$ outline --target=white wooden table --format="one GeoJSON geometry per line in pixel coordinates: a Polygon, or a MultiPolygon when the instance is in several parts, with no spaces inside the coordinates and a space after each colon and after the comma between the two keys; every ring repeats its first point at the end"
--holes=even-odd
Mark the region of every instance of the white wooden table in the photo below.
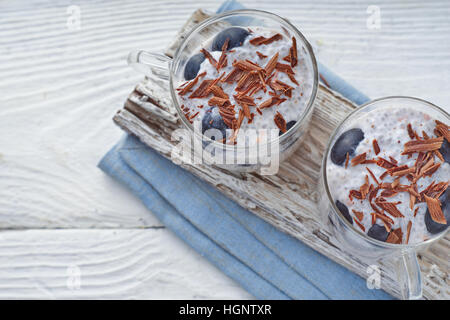
{"type": "MultiPolygon", "coordinates": [[[[28,1],[0,2],[0,298],[210,298],[250,298],[252,297],[169,231],[130,193],[96,168],[98,160],[123,134],[110,120],[141,77],[126,66],[125,57],[132,48],[163,50],[192,12],[199,7],[215,11],[221,2],[203,1],[87,1],[28,1]],[[80,14],[80,30],[76,25],[78,9],[80,14]]],[[[323,0],[263,1],[243,1],[246,6],[275,12],[292,20],[312,42],[319,60],[373,98],[389,95],[411,95],[421,97],[450,110],[450,4],[447,0],[425,1],[377,0],[381,20],[380,29],[367,29],[367,18],[371,16],[373,1],[335,1],[323,0]]]]}

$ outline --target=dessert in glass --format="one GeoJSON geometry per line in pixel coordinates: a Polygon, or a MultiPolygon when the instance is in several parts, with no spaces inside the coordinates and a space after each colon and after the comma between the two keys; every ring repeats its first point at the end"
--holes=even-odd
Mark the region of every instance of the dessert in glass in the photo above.
{"type": "Polygon", "coordinates": [[[259,154],[248,150],[268,149],[276,153],[277,161],[282,161],[290,155],[301,142],[301,138],[309,123],[317,90],[318,76],[315,58],[310,45],[302,34],[288,21],[274,14],[257,10],[237,10],[210,18],[201,23],[185,37],[172,60],[161,55],[140,51],[132,52],[129,57],[129,63],[150,76],[156,76],[168,80],[173,103],[184,126],[189,131],[189,140],[192,146],[200,145],[200,148],[191,147],[195,151],[201,151],[201,159],[223,168],[240,171],[256,171],[266,164],[258,159],[259,154]],[[168,70],[164,70],[164,65],[156,66],[156,59],[168,63],[168,70]],[[232,161],[220,161],[232,158],[232,161]]]}
{"type": "Polygon", "coordinates": [[[391,97],[373,101],[355,110],[341,123],[332,136],[325,154],[322,166],[322,188],[320,204],[321,211],[326,217],[332,230],[343,246],[355,255],[377,259],[394,255],[396,259],[402,293],[405,298],[417,298],[421,296],[421,286],[420,271],[416,258],[416,252],[444,235],[450,223],[449,197],[450,157],[449,141],[450,135],[449,126],[450,122],[448,113],[434,105],[420,99],[405,97],[391,97]]]}

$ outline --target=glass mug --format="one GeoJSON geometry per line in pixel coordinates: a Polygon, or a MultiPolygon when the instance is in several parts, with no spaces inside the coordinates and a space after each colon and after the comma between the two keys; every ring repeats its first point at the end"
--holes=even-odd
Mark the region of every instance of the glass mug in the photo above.
{"type": "Polygon", "coordinates": [[[422,285],[420,269],[417,257],[417,252],[425,249],[432,243],[445,236],[448,228],[442,232],[434,235],[430,238],[419,243],[409,244],[395,244],[383,242],[370,237],[348,222],[336,206],[328,186],[327,177],[327,165],[332,147],[340,135],[351,127],[346,127],[347,123],[370,111],[380,107],[400,105],[424,111],[433,118],[449,123],[450,119],[449,114],[440,108],[426,101],[420,99],[409,97],[388,97],[374,100],[365,104],[351,112],[334,131],[328,143],[323,159],[321,170],[320,192],[319,205],[321,216],[344,249],[354,255],[374,261],[382,259],[394,259],[396,271],[400,287],[401,294],[404,299],[418,299],[422,297],[422,285]]]}
{"type": "Polygon", "coordinates": [[[197,150],[201,155],[201,159],[214,164],[219,167],[235,171],[256,171],[267,165],[249,145],[240,146],[221,143],[204,136],[199,130],[194,130],[194,126],[186,118],[178,100],[176,90],[178,81],[184,80],[184,69],[188,59],[198,51],[200,46],[215,33],[232,26],[259,26],[273,29],[296,37],[298,49],[302,51],[308,69],[312,74],[312,82],[310,95],[305,107],[295,124],[285,133],[280,136],[273,134],[267,138],[265,143],[257,143],[258,150],[269,150],[279,163],[288,157],[300,144],[302,139],[300,139],[307,129],[312,113],[318,86],[318,73],[316,61],[312,48],[300,31],[287,20],[268,12],[257,10],[237,10],[211,17],[198,25],[184,38],[175,53],[173,59],[163,54],[138,50],[130,52],[128,59],[128,64],[138,71],[153,79],[168,83],[169,88],[174,108],[190,137],[180,139],[189,142],[189,147],[194,155],[197,150]],[[214,155],[221,155],[225,159],[239,159],[231,162],[215,162],[214,155]]]}

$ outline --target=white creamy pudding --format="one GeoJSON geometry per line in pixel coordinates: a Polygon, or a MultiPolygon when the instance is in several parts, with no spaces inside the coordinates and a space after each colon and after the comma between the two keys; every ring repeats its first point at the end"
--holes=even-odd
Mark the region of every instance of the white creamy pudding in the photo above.
{"type": "Polygon", "coordinates": [[[446,229],[450,223],[449,192],[448,188],[450,173],[449,126],[414,108],[393,106],[375,109],[351,119],[334,142],[328,157],[326,171],[329,190],[338,208],[346,219],[357,229],[378,240],[396,244],[419,243],[446,229]]]}
{"type": "Polygon", "coordinates": [[[227,140],[215,139],[228,143],[233,143],[236,137],[232,134],[240,129],[279,129],[281,134],[290,129],[301,117],[312,95],[314,79],[314,72],[308,63],[305,49],[301,45],[297,48],[296,38],[284,31],[279,31],[256,27],[243,28],[233,27],[224,30],[205,42],[189,60],[185,67],[184,78],[178,81],[178,94],[179,104],[190,123],[201,122],[203,134],[207,129],[217,129],[224,134],[226,129],[234,129],[233,133],[229,131],[227,140]]]}

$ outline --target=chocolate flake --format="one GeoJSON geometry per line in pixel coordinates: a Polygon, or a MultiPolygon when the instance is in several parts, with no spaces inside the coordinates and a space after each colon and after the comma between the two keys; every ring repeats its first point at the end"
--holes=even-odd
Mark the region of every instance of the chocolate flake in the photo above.
{"type": "Polygon", "coordinates": [[[283,116],[277,111],[274,117],[274,121],[277,126],[281,131],[283,133],[285,133],[287,130],[286,126],[286,122],[283,116]]]}
{"type": "Polygon", "coordinates": [[[387,239],[386,240],[387,243],[400,244],[402,243],[402,239],[403,235],[401,228],[399,228],[390,232],[387,239]]]}
{"type": "Polygon", "coordinates": [[[396,206],[396,204],[391,202],[387,202],[384,198],[377,198],[376,200],[375,198],[375,203],[381,208],[387,212],[392,216],[396,218],[403,218],[404,216],[398,209],[396,206]]]}
{"type": "Polygon", "coordinates": [[[267,63],[264,69],[267,75],[273,74],[272,73],[275,68],[276,67],[279,54],[278,51],[267,63]]]}
{"type": "Polygon", "coordinates": [[[425,152],[437,150],[441,148],[443,141],[443,137],[438,137],[440,138],[433,138],[426,140],[414,140],[407,142],[404,146],[404,150],[402,154],[403,155],[419,152],[425,152]]]}
{"type": "Polygon", "coordinates": [[[366,160],[366,152],[363,153],[354,157],[351,161],[352,166],[355,166],[362,163],[366,160]]]}
{"type": "Polygon", "coordinates": [[[441,208],[440,202],[438,199],[432,198],[426,195],[424,195],[425,200],[427,204],[428,210],[433,221],[440,224],[447,224],[447,222],[441,208]]]}
{"type": "Polygon", "coordinates": [[[348,168],[349,158],[349,153],[347,151],[346,155],[345,166],[346,170],[348,168]]]}
{"type": "Polygon", "coordinates": [[[211,54],[210,52],[203,48],[200,50],[203,54],[208,60],[212,66],[214,66],[217,70],[217,62],[211,54]]]}
{"type": "Polygon", "coordinates": [[[410,236],[411,229],[412,225],[412,221],[408,221],[407,228],[406,242],[404,243],[408,244],[410,236]]]}
{"type": "Polygon", "coordinates": [[[373,147],[375,155],[378,155],[380,152],[380,148],[376,139],[374,139],[373,142],[373,147]]]}
{"type": "Polygon", "coordinates": [[[353,218],[354,222],[360,227],[363,232],[365,232],[365,228],[358,220],[353,218]]]}
{"type": "Polygon", "coordinates": [[[363,212],[357,211],[352,209],[352,211],[355,215],[357,219],[361,222],[364,216],[363,212]]]}
{"type": "Polygon", "coordinates": [[[256,51],[256,53],[260,59],[264,59],[268,57],[267,56],[258,51],[256,51]]]}
{"type": "Polygon", "coordinates": [[[280,34],[278,33],[273,36],[269,38],[267,38],[263,36],[256,37],[250,40],[250,42],[252,45],[259,46],[263,44],[269,44],[275,41],[281,40],[284,37],[280,34]]]}

